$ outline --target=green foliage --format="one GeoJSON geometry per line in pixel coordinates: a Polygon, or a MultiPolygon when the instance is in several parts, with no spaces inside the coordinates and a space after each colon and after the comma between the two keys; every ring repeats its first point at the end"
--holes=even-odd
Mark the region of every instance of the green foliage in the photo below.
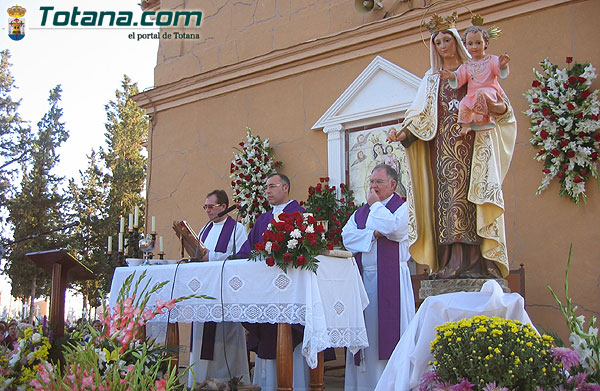
{"type": "Polygon", "coordinates": [[[571,264],[572,246],[571,244],[565,275],[565,303],[564,305],[550,286],[547,287],[556,301],[565,319],[570,332],[569,340],[572,344],[572,349],[576,351],[580,358],[583,369],[589,373],[589,379],[596,383],[600,383],[600,339],[598,336],[598,329],[594,327],[596,319],[593,315],[587,323],[587,332],[585,317],[582,315],[577,316],[576,314],[578,307],[573,304],[569,294],[569,272],[571,264]]]}
{"type": "Polygon", "coordinates": [[[11,280],[12,286],[11,294],[15,297],[26,298],[49,294],[49,276],[25,257],[25,253],[65,247],[67,232],[44,233],[65,223],[63,209],[65,200],[58,190],[63,178],[54,175],[51,171],[59,160],[57,149],[68,137],[68,133],[63,122],[61,122],[62,110],[59,106],[61,89],[58,85],[49,94],[49,110],[38,123],[38,131],[34,138],[31,151],[32,160],[30,165],[24,167],[20,189],[8,204],[9,222],[14,226],[14,239],[23,239],[34,235],[32,239],[13,244],[5,268],[5,272],[11,280]],[[37,286],[42,290],[36,292],[37,286]]]}
{"type": "MultiPolygon", "coordinates": [[[[7,200],[14,192],[14,187],[13,183],[18,172],[19,163],[23,163],[30,158],[31,130],[23,121],[18,112],[20,101],[14,101],[11,96],[11,92],[14,87],[14,80],[10,72],[10,64],[9,62],[10,54],[8,50],[0,51],[0,208],[6,208],[7,200]]],[[[0,222],[4,217],[0,216],[0,222]]]]}
{"type": "Polygon", "coordinates": [[[110,226],[107,210],[107,201],[108,191],[105,185],[105,177],[100,166],[97,153],[93,149],[88,158],[88,166],[84,172],[80,172],[80,185],[73,179],[69,180],[68,191],[72,213],[81,224],[75,228],[75,235],[73,235],[71,245],[84,264],[90,268],[100,278],[93,280],[76,282],[76,289],[84,296],[84,300],[94,307],[98,307],[100,303],[100,289],[111,284],[106,278],[112,274],[111,265],[107,262],[106,251],[106,235],[100,234],[109,232],[110,226]]]}
{"type": "Polygon", "coordinates": [[[144,187],[146,172],[146,159],[141,152],[143,147],[147,140],[149,122],[144,110],[138,107],[132,96],[139,94],[137,84],[132,82],[128,76],[124,75],[120,90],[115,91],[116,99],[105,106],[107,112],[106,133],[107,151],[100,149],[100,154],[109,172],[107,180],[109,185],[108,204],[108,216],[118,229],[118,216],[125,215],[133,210],[135,206],[140,206],[143,212],[143,203],[142,191],[144,187]]]}
{"type": "Polygon", "coordinates": [[[546,335],[540,336],[530,325],[497,317],[477,316],[469,319],[464,319],[457,322],[449,322],[436,327],[437,334],[431,345],[434,360],[432,364],[439,380],[451,384],[460,383],[461,379],[466,379],[475,385],[475,389],[480,390],[487,384],[495,382],[500,386],[516,390],[535,390],[537,386],[549,390],[561,384],[563,380],[560,364],[555,364],[551,352],[552,338],[546,335]]]}

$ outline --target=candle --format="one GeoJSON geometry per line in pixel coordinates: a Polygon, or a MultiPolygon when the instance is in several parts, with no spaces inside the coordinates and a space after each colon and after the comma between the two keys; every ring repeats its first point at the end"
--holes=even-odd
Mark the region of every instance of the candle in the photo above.
{"type": "Polygon", "coordinates": [[[163,242],[163,238],[161,235],[159,238],[159,251],[162,252],[164,251],[163,242]]]}
{"type": "Polygon", "coordinates": [[[138,228],[139,226],[139,206],[135,206],[134,211],[134,228],[138,228]]]}
{"type": "Polygon", "coordinates": [[[112,236],[108,236],[108,240],[107,249],[108,252],[112,252],[112,236]]]}
{"type": "Polygon", "coordinates": [[[123,232],[120,232],[118,236],[118,250],[119,252],[123,252],[123,232]]]}
{"type": "Polygon", "coordinates": [[[154,233],[156,232],[156,218],[157,217],[153,216],[151,218],[151,232],[154,233]]]}
{"type": "Polygon", "coordinates": [[[124,232],[124,228],[125,220],[124,216],[120,216],[120,227],[119,232],[124,232]]]}
{"type": "Polygon", "coordinates": [[[130,231],[133,230],[133,214],[129,213],[128,220],[128,228],[130,231]]]}

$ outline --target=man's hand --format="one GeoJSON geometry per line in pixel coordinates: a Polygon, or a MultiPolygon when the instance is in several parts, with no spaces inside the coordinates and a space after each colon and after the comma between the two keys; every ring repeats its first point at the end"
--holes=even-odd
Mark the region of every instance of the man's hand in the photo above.
{"type": "Polygon", "coordinates": [[[374,231],[374,237],[377,238],[381,238],[385,236],[378,231],[374,231]]]}
{"type": "Polygon", "coordinates": [[[389,132],[386,142],[399,142],[404,141],[407,137],[407,133],[406,129],[403,129],[399,131],[397,131],[394,129],[389,132]]]}
{"type": "Polygon", "coordinates": [[[207,250],[204,254],[200,259],[202,260],[200,261],[208,261],[209,259],[209,251],[207,250]]]}
{"type": "Polygon", "coordinates": [[[455,73],[447,70],[441,69],[439,72],[441,80],[442,79],[448,79],[453,81],[456,80],[456,76],[455,73]]]}
{"type": "Polygon", "coordinates": [[[504,69],[508,63],[509,63],[510,59],[509,55],[506,53],[499,56],[499,67],[502,69],[504,69]]]}
{"type": "Polygon", "coordinates": [[[375,190],[371,188],[367,199],[368,204],[371,205],[376,202],[380,201],[380,199],[378,195],[375,191],[375,190]]]}

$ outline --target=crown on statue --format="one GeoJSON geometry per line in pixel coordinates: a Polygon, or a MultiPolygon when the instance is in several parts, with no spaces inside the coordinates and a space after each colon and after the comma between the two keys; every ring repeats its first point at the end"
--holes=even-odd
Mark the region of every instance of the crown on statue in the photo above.
{"type": "Polygon", "coordinates": [[[477,14],[473,14],[473,15],[471,18],[471,22],[473,26],[483,26],[483,18],[481,15],[477,14]]]}
{"type": "Polygon", "coordinates": [[[26,12],[26,10],[25,8],[18,5],[16,5],[7,9],[7,13],[8,13],[10,17],[16,18],[20,18],[24,16],[26,12]]]}
{"type": "Polygon", "coordinates": [[[424,27],[428,29],[430,33],[434,34],[433,33],[455,27],[458,16],[456,10],[453,14],[447,17],[442,17],[436,14],[434,14],[432,18],[428,23],[424,23],[424,27]]]}

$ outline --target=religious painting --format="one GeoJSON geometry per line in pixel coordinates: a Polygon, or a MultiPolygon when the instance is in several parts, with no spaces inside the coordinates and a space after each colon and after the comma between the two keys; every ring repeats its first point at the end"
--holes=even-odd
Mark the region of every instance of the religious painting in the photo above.
{"type": "Polygon", "coordinates": [[[396,191],[401,197],[406,197],[406,173],[404,173],[406,164],[406,157],[404,147],[398,142],[390,143],[386,142],[388,135],[392,129],[398,129],[398,124],[393,125],[381,126],[368,129],[349,130],[346,132],[347,142],[347,168],[348,184],[351,190],[353,190],[357,204],[366,203],[369,190],[369,181],[371,172],[376,165],[384,163],[390,165],[398,172],[400,181],[397,187],[396,191]]]}

